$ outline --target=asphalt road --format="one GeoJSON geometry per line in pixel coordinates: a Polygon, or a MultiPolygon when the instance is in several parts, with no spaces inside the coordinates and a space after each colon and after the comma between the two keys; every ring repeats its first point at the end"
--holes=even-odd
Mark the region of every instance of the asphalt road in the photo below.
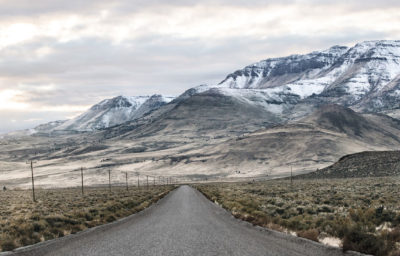
{"type": "Polygon", "coordinates": [[[321,255],[325,256],[336,255],[355,255],[353,254],[343,254],[339,249],[329,248],[319,244],[277,232],[255,227],[245,222],[236,219],[220,207],[207,200],[200,192],[188,186],[182,186],[171,193],[150,208],[140,213],[131,216],[120,221],[66,237],[19,250],[9,255],[27,255],[31,256],[48,255],[55,255],[59,256],[66,255],[104,256],[119,255],[165,255],[169,256],[182,255],[194,256],[199,255],[249,255],[253,256],[262,255],[283,255],[287,256],[321,255]]]}

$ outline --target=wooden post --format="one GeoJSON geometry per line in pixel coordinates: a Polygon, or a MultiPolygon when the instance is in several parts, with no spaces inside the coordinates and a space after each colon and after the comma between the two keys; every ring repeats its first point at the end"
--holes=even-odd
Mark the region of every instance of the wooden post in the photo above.
{"type": "Polygon", "coordinates": [[[111,170],[108,170],[109,176],[109,190],[111,194],[111,170]]]}
{"type": "Polygon", "coordinates": [[[32,186],[32,190],[33,202],[36,202],[35,192],[34,183],[34,178],[33,165],[33,161],[30,161],[31,172],[32,186]]]}
{"type": "Polygon", "coordinates": [[[149,189],[149,179],[148,181],[149,176],[147,175],[146,174],[147,182],[147,189],[149,189]]]}
{"type": "Polygon", "coordinates": [[[125,172],[126,178],[126,190],[128,191],[129,190],[128,185],[128,172],[125,172]]]}
{"type": "Polygon", "coordinates": [[[140,176],[138,174],[137,183],[138,189],[140,189],[140,183],[139,178],[140,176]]]}
{"type": "Polygon", "coordinates": [[[83,173],[83,167],[81,167],[81,190],[83,196],[84,194],[84,188],[83,173]]]}
{"type": "Polygon", "coordinates": [[[293,186],[293,178],[292,169],[292,165],[291,167],[291,177],[290,178],[291,186],[293,186]]]}
{"type": "Polygon", "coordinates": [[[154,188],[156,184],[155,181],[156,179],[154,175],[153,180],[153,186],[154,188]]]}

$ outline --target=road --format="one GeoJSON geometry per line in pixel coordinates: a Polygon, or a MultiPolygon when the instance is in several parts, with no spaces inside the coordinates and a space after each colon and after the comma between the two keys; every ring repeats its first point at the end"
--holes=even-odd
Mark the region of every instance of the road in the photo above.
{"type": "Polygon", "coordinates": [[[277,232],[253,226],[248,223],[235,219],[225,210],[209,201],[198,191],[188,186],[181,186],[168,195],[150,208],[115,223],[109,224],[73,235],[29,247],[7,255],[35,256],[44,255],[48,256],[75,255],[96,256],[127,255],[149,256],[160,255],[172,256],[183,255],[193,256],[200,255],[249,255],[253,256],[262,255],[291,255],[295,256],[314,255],[334,256],[339,255],[356,255],[354,254],[343,254],[339,249],[329,248],[322,245],[277,232]]]}

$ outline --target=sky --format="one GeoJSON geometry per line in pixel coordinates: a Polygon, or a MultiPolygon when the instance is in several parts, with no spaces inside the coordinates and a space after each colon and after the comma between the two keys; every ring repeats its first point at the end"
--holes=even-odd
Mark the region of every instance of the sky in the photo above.
{"type": "Polygon", "coordinates": [[[190,88],[204,83],[213,84],[220,82],[230,73],[245,66],[264,59],[326,49],[334,45],[353,45],[364,40],[400,39],[400,1],[396,0],[334,0],[319,1],[315,0],[167,0],[96,0],[92,1],[70,0],[0,0],[0,133],[29,128],[48,121],[69,119],[85,111],[92,105],[104,99],[122,95],[130,96],[160,94],[176,96],[190,88]]]}

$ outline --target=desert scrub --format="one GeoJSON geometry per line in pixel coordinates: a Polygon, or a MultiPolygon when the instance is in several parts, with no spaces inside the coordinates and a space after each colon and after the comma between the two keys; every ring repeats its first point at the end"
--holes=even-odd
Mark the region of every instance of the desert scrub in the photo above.
{"type": "Polygon", "coordinates": [[[147,189],[132,189],[128,191],[121,187],[114,187],[111,193],[106,188],[87,188],[83,197],[79,189],[67,189],[37,190],[37,202],[33,204],[30,191],[23,191],[9,190],[0,192],[0,251],[9,251],[19,247],[29,245],[43,241],[52,239],[79,232],[88,228],[115,221],[120,218],[128,216],[144,209],[161,198],[174,188],[173,186],[158,186],[147,189]]]}
{"type": "Polygon", "coordinates": [[[282,231],[295,232],[298,236],[317,241],[325,237],[330,236],[342,239],[343,250],[352,250],[377,255],[398,255],[400,248],[400,179],[396,177],[385,177],[380,178],[313,180],[294,180],[292,187],[289,180],[274,180],[251,183],[232,183],[202,184],[194,186],[209,198],[216,202],[229,211],[236,217],[253,223],[257,225],[282,231]]]}

